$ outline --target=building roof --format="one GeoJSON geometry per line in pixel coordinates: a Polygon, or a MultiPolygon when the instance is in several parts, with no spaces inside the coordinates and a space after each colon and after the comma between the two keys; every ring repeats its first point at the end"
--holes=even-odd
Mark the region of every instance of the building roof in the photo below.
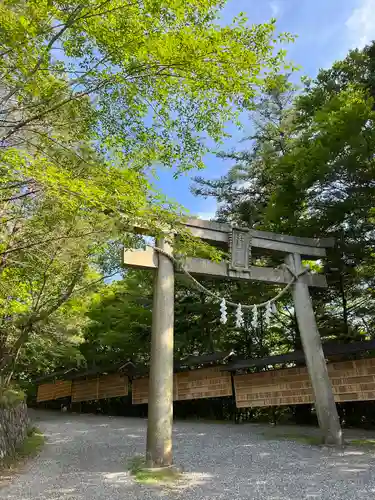
{"type": "Polygon", "coordinates": [[[51,381],[55,379],[73,380],[93,376],[104,374],[120,372],[130,376],[136,372],[136,368],[135,364],[130,361],[120,363],[90,368],[91,369],[79,370],[74,368],[63,371],[59,371],[43,376],[34,379],[34,382],[39,383],[51,381]]]}
{"type": "MultiPolygon", "coordinates": [[[[283,364],[293,362],[301,362],[305,363],[305,358],[303,350],[298,350],[289,353],[265,357],[266,358],[242,359],[243,360],[237,359],[223,367],[220,369],[227,371],[234,371],[254,367],[261,367],[270,365],[283,364]]],[[[346,355],[373,350],[375,350],[375,340],[371,340],[369,341],[362,341],[345,344],[333,343],[329,343],[323,344],[323,350],[326,357],[340,355],[346,355]]]]}
{"type": "MultiPolygon", "coordinates": [[[[131,377],[147,376],[150,368],[146,365],[136,365],[130,361],[120,363],[95,367],[88,369],[80,370],[73,368],[67,370],[63,370],[39,377],[33,381],[37,383],[46,383],[53,380],[58,379],[72,380],[106,374],[120,372],[131,377]]],[[[228,352],[216,353],[212,353],[199,356],[189,356],[180,360],[174,360],[174,371],[181,371],[196,366],[205,366],[213,364],[219,364],[230,358],[232,356],[232,352],[228,352]]]]}
{"type": "MultiPolygon", "coordinates": [[[[292,363],[305,363],[305,357],[302,350],[297,350],[285,354],[281,354],[262,358],[244,359],[235,358],[233,352],[229,351],[217,353],[210,353],[198,356],[194,355],[188,356],[180,360],[174,360],[174,371],[177,372],[187,370],[193,367],[203,366],[221,365],[221,370],[226,371],[235,371],[255,367],[292,363]],[[224,364],[227,360],[229,363],[224,364]]],[[[134,378],[148,375],[150,368],[146,365],[136,365],[130,361],[126,361],[120,363],[80,370],[73,368],[62,370],[43,376],[37,378],[33,381],[39,384],[48,382],[57,379],[73,380],[100,375],[119,372],[134,378]]],[[[327,343],[323,344],[324,353],[326,357],[341,355],[347,356],[351,354],[375,350],[375,340],[369,340],[344,344],[334,343],[327,343]]]]}

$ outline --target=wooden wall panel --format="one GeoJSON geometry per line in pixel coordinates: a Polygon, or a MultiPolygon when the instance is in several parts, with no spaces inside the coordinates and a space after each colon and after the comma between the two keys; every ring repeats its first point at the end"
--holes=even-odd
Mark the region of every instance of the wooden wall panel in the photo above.
{"type": "MultiPolygon", "coordinates": [[[[149,380],[148,376],[143,378],[133,379],[132,384],[132,404],[148,404],[149,380]]],[[[173,401],[177,400],[177,388],[176,375],[174,375],[173,394],[173,401]]]]}
{"type": "Polygon", "coordinates": [[[54,383],[42,384],[38,386],[37,395],[37,402],[53,400],[65,397],[71,396],[71,389],[72,385],[71,381],[65,381],[61,380],[54,383]]]}
{"type": "MultiPolygon", "coordinates": [[[[174,377],[173,397],[174,401],[187,400],[203,398],[220,397],[232,395],[232,386],[230,373],[221,371],[216,367],[214,368],[209,368],[176,373],[174,377]]],[[[132,381],[132,400],[133,404],[148,404],[149,378],[139,378],[132,381]]]]}
{"type": "Polygon", "coordinates": [[[74,380],[72,386],[72,402],[76,402],[94,400],[98,400],[99,386],[99,378],[95,377],[97,378],[78,380],[74,380]]]}
{"type": "Polygon", "coordinates": [[[68,380],[61,380],[55,382],[55,399],[58,399],[64,397],[71,397],[72,381],[68,380]]]}
{"type": "Polygon", "coordinates": [[[106,375],[89,379],[70,381],[56,381],[55,383],[43,384],[38,386],[37,401],[44,401],[57,399],[59,398],[72,396],[72,402],[85,401],[124,396],[128,395],[128,376],[122,376],[118,373],[106,375]]]}
{"type": "Polygon", "coordinates": [[[55,396],[55,384],[53,383],[48,383],[46,384],[42,384],[38,386],[37,395],[37,402],[46,401],[55,399],[54,394],[55,396]]]}
{"type": "Polygon", "coordinates": [[[247,407],[274,406],[279,405],[300,404],[313,402],[312,390],[306,367],[281,370],[277,370],[252,374],[240,375],[234,376],[234,382],[236,398],[236,404],[238,408],[247,407]]]}
{"type": "Polygon", "coordinates": [[[133,379],[132,384],[132,404],[148,404],[149,382],[149,377],[133,379]]]}
{"type": "Polygon", "coordinates": [[[354,401],[366,401],[375,399],[375,358],[357,360],[333,363],[328,365],[328,371],[332,384],[336,402],[354,401]]]}
{"type": "MultiPolygon", "coordinates": [[[[236,404],[238,408],[311,403],[314,402],[312,388],[306,367],[267,371],[254,374],[238,375],[234,377],[236,404]]],[[[375,358],[333,363],[328,364],[328,371],[332,384],[336,402],[367,400],[375,400],[375,358]]]]}
{"type": "MultiPolygon", "coordinates": [[[[205,368],[200,370],[191,370],[184,372],[179,372],[174,375],[173,392],[173,401],[180,401],[192,399],[221,397],[224,396],[229,396],[233,395],[232,384],[230,373],[226,372],[222,372],[217,368],[205,368]]],[[[133,404],[148,404],[148,391],[149,379],[147,377],[133,380],[132,385],[132,400],[133,404]]]]}
{"type": "Polygon", "coordinates": [[[218,367],[213,368],[205,368],[197,370],[192,370],[184,372],[180,372],[176,374],[177,384],[177,401],[186,400],[230,396],[232,395],[232,386],[230,373],[221,371],[218,367]]]}
{"type": "Polygon", "coordinates": [[[99,382],[98,399],[112,398],[115,397],[128,396],[128,376],[123,376],[119,373],[113,373],[115,374],[103,375],[99,376],[99,382]]]}

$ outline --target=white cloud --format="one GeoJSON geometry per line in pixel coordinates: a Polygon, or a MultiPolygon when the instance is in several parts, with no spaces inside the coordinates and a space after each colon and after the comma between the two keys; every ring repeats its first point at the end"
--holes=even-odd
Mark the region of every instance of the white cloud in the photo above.
{"type": "Polygon", "coordinates": [[[210,220],[214,218],[217,210],[218,208],[218,204],[215,199],[214,199],[208,198],[210,199],[205,199],[200,201],[195,212],[193,209],[190,211],[192,217],[197,217],[204,220],[210,220]]]}
{"type": "Polygon", "coordinates": [[[215,217],[215,211],[212,211],[208,212],[198,212],[197,215],[198,218],[204,220],[210,220],[215,217]]]}
{"type": "Polygon", "coordinates": [[[367,44],[371,42],[375,37],[375,0],[358,0],[358,7],[354,9],[352,13],[346,22],[346,26],[349,31],[349,34],[353,47],[363,48],[367,44]]]}
{"type": "Polygon", "coordinates": [[[269,3],[270,9],[271,7],[272,17],[276,18],[281,16],[283,11],[283,5],[281,1],[279,0],[273,0],[269,3]]]}

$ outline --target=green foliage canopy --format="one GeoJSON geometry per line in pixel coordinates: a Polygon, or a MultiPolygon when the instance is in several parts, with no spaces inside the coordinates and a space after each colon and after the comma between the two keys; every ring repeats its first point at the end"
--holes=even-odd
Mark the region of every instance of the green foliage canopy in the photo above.
{"type": "MultiPolygon", "coordinates": [[[[0,4],[0,211],[1,222],[0,261],[1,282],[0,299],[0,374],[12,374],[15,363],[22,358],[22,348],[28,344],[30,357],[43,332],[60,332],[61,309],[75,297],[82,297],[106,276],[119,271],[119,247],[136,245],[137,241],[127,233],[136,224],[157,232],[162,227],[174,227],[183,209],[155,190],[150,181],[150,169],[159,164],[175,168],[177,173],[203,165],[202,156],[208,149],[208,139],[218,143],[225,135],[224,127],[228,120],[236,121],[242,107],[251,106],[261,82],[272,82],[276,71],[284,62],[284,51],[276,48],[278,42],[292,39],[288,33],[276,36],[274,22],[249,26],[242,15],[229,26],[221,26],[217,19],[224,2],[209,0],[163,0],[92,0],[85,2],[74,0],[6,0],[0,4]]],[[[193,245],[184,237],[185,250],[193,245]]]]}

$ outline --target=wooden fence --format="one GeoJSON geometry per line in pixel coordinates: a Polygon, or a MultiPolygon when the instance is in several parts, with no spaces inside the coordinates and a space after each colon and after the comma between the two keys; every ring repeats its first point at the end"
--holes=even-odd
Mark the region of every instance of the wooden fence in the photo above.
{"type": "MultiPolygon", "coordinates": [[[[312,403],[314,399],[311,384],[306,367],[267,371],[258,373],[234,376],[236,403],[237,408],[303,404],[312,403]]],[[[333,363],[328,364],[328,371],[332,384],[336,402],[375,400],[375,358],[333,363]]]]}
{"type": "Polygon", "coordinates": [[[102,399],[116,397],[127,396],[129,389],[129,381],[127,376],[123,376],[117,372],[113,374],[101,375],[94,378],[80,379],[72,381],[57,381],[53,383],[43,384],[38,386],[37,399],[38,402],[58,399],[64,397],[71,397],[71,402],[76,402],[102,399]]]}
{"type": "MultiPolygon", "coordinates": [[[[232,389],[231,376],[229,372],[220,371],[219,367],[213,368],[204,368],[196,370],[191,370],[175,374],[174,379],[174,390],[173,399],[177,401],[228,396],[232,396],[232,389]]],[[[132,388],[132,400],[133,404],[145,404],[148,402],[149,382],[148,378],[133,379],[132,388]]]]}
{"type": "Polygon", "coordinates": [[[72,384],[70,380],[67,381],[61,380],[53,383],[42,384],[38,386],[37,397],[37,401],[39,402],[58,399],[60,398],[67,397],[71,396],[72,384]]]}
{"type": "MultiPolygon", "coordinates": [[[[311,384],[306,367],[265,371],[251,374],[233,376],[236,404],[237,408],[252,407],[261,407],[313,403],[314,399],[311,384]]],[[[115,397],[128,396],[129,377],[116,373],[91,378],[61,381],[39,385],[37,395],[38,402],[58,399],[71,396],[72,402],[95,400],[115,397]]],[[[375,358],[347,361],[328,364],[328,370],[334,392],[336,402],[375,400],[375,358]]],[[[230,396],[233,396],[231,374],[216,367],[179,372],[174,375],[173,399],[177,401],[230,396]]],[[[149,380],[147,377],[132,380],[132,404],[148,404],[149,380]]]]}

